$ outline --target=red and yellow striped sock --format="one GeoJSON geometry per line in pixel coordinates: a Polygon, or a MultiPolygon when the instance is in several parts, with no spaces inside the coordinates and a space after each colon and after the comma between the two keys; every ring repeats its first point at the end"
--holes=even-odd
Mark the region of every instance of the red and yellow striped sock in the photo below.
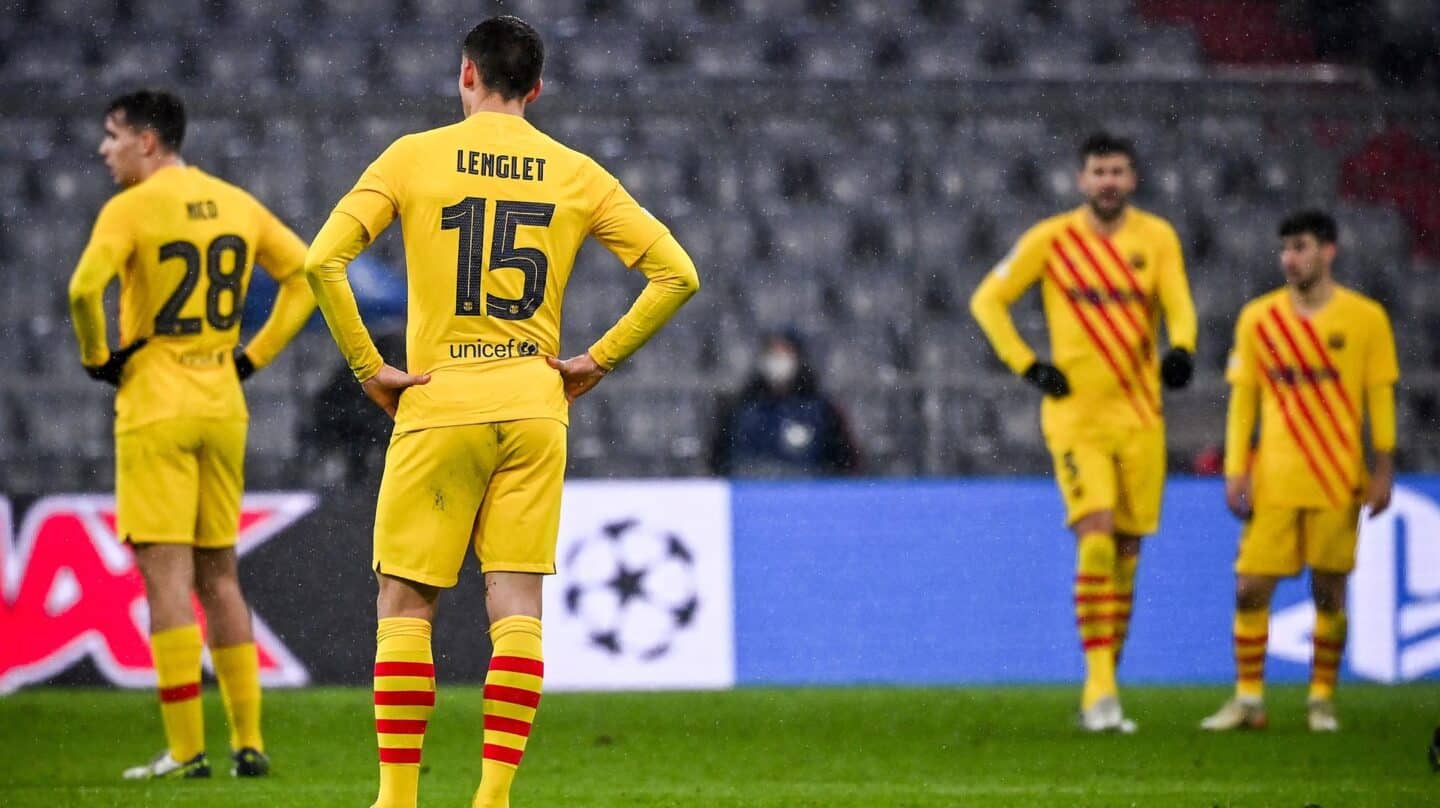
{"type": "Polygon", "coordinates": [[[436,692],[431,644],[431,623],[420,618],[384,618],[379,620],[374,678],[374,706],[379,754],[380,785],[378,798],[373,808],[415,808],[418,798],[418,784],[422,747],[428,720],[434,708],[436,692]]]}
{"type": "Polygon", "coordinates": [[[1086,676],[1082,697],[1082,708],[1087,709],[1100,699],[1117,693],[1113,644],[1112,608],[1114,595],[1115,543],[1112,535],[1105,533],[1089,533],[1080,537],[1077,550],[1077,574],[1075,579],[1074,598],[1076,619],[1086,664],[1086,676]]]}
{"type": "Polygon", "coordinates": [[[192,624],[153,633],[150,638],[163,723],[170,755],[177,761],[187,761],[204,751],[204,733],[200,683],[203,642],[198,625],[192,624]]]}
{"type": "Polygon", "coordinates": [[[1347,620],[1345,612],[1341,611],[1317,611],[1313,637],[1313,656],[1309,700],[1329,700],[1333,699],[1340,664],[1346,642],[1347,620]]]}
{"type": "Polygon", "coordinates": [[[1237,610],[1234,619],[1233,635],[1237,676],[1236,697],[1252,700],[1260,700],[1263,696],[1264,667],[1268,642],[1268,627],[1269,617],[1268,608],[1250,610],[1237,610]]]}
{"type": "Polygon", "coordinates": [[[1114,584],[1114,599],[1112,613],[1113,646],[1115,659],[1118,666],[1128,634],[1133,604],[1134,585],[1139,559],[1138,555],[1118,555],[1115,567],[1114,584]]]}
{"type": "Polygon", "coordinates": [[[491,627],[493,652],[484,688],[484,741],[481,782],[473,801],[473,808],[508,808],[511,785],[523,755],[540,699],[543,680],[543,658],[540,620],[527,616],[513,616],[496,621],[491,627]]]}
{"type": "Polygon", "coordinates": [[[230,743],[232,750],[251,748],[264,752],[264,747],[260,728],[261,706],[261,691],[259,679],[259,663],[256,645],[252,642],[211,649],[211,658],[230,726],[230,743]]]}

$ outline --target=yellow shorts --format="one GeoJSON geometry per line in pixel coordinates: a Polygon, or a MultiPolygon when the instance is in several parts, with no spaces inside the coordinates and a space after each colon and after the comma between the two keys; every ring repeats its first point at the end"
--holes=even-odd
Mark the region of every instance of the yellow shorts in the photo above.
{"type": "Polygon", "coordinates": [[[394,434],[389,446],[376,512],[373,569],[385,574],[438,587],[454,587],[468,547],[473,546],[483,572],[507,571],[553,574],[566,455],[567,427],[557,420],[540,418],[425,429],[394,434]]]}
{"type": "Polygon", "coordinates": [[[1257,508],[1242,530],[1235,571],[1243,575],[1288,577],[1299,574],[1304,566],[1320,572],[1347,574],[1353,570],[1358,536],[1359,508],[1357,504],[1340,508],[1257,508]]]}
{"type": "Polygon", "coordinates": [[[191,544],[204,549],[229,548],[236,544],[242,494],[247,421],[240,419],[185,418],[159,421],[116,435],[116,491],[118,532],[123,541],[136,544],[155,543],[191,544]]]}
{"type": "Polygon", "coordinates": [[[1158,527],[1166,467],[1164,428],[1158,427],[1129,431],[1111,436],[1088,436],[1072,440],[1052,439],[1047,442],[1055,464],[1056,480],[1066,507],[1068,525],[1091,513],[1108,510],[1113,512],[1116,533],[1140,536],[1154,533],[1158,527]]]}

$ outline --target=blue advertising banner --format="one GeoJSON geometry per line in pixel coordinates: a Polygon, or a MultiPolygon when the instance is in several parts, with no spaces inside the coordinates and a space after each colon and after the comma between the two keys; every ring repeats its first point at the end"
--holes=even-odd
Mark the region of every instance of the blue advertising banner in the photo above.
{"type": "MultiPolygon", "coordinates": [[[[1074,550],[1057,495],[1049,479],[921,481],[757,482],[733,485],[736,679],[740,684],[1077,682],[1082,666],[1071,606],[1074,550]]],[[[1161,530],[1145,544],[1137,584],[1133,622],[1120,673],[1131,682],[1222,682],[1231,679],[1232,565],[1240,527],[1225,509],[1219,480],[1175,479],[1168,486],[1161,530]]],[[[1363,524],[1359,566],[1352,579],[1347,674],[1386,682],[1436,675],[1440,662],[1440,476],[1402,478],[1392,510],[1363,524]]],[[[1302,580],[1285,581],[1274,602],[1267,678],[1292,681],[1307,676],[1312,612],[1302,580]]]]}

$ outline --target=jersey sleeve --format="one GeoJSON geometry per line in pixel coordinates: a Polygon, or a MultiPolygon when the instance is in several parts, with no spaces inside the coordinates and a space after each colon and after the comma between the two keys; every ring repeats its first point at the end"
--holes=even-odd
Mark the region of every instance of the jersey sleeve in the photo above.
{"type": "Polygon", "coordinates": [[[647,285],[628,312],[599,340],[590,347],[589,353],[601,367],[612,369],[627,358],[652,337],[699,288],[699,277],[692,260],[673,236],[665,234],[637,260],[636,267],[647,277],[647,285]]]}
{"type": "Polygon", "coordinates": [[[637,203],[620,182],[592,160],[590,166],[591,175],[587,183],[587,194],[593,201],[592,213],[588,229],[588,233],[614,254],[628,267],[634,267],[650,248],[669,232],[665,225],[637,203]]]}
{"type": "Polygon", "coordinates": [[[397,216],[400,210],[399,177],[403,175],[402,138],[391,145],[368,167],[353,187],[336,205],[335,211],[346,214],[358,221],[365,231],[369,241],[374,241],[397,216]]]}
{"type": "Polygon", "coordinates": [[[1184,349],[1193,353],[1196,347],[1198,328],[1198,319],[1191,294],[1179,239],[1173,228],[1167,224],[1163,229],[1159,254],[1161,261],[1158,274],[1157,289],[1160,304],[1165,316],[1166,326],[1171,346],[1184,349]]]}
{"type": "Polygon", "coordinates": [[[279,283],[294,275],[303,271],[307,247],[304,241],[268,209],[260,205],[261,224],[255,262],[279,283]]]}
{"type": "Polygon", "coordinates": [[[1367,417],[1370,423],[1372,447],[1377,451],[1386,452],[1394,450],[1397,435],[1394,386],[1400,377],[1393,331],[1388,315],[1377,305],[1377,314],[1367,348],[1365,380],[1367,417]]]}
{"type": "Polygon", "coordinates": [[[335,340],[356,378],[363,383],[380,370],[384,362],[363,322],[347,274],[348,265],[370,242],[362,224],[352,216],[338,211],[333,212],[313,241],[307,254],[305,276],[335,340]]]}
{"type": "Polygon", "coordinates": [[[262,222],[257,261],[280,285],[268,319],[245,348],[245,352],[257,369],[268,365],[305,325],[315,308],[314,298],[307,284],[304,268],[307,247],[303,241],[271,212],[261,206],[262,222]]]}
{"type": "Polygon", "coordinates": [[[103,301],[104,289],[129,259],[134,247],[132,223],[120,196],[106,203],[98,216],[89,241],[70,280],[68,293],[73,326],[78,340],[82,363],[90,367],[104,363],[109,357],[103,301]]]}
{"type": "Polygon", "coordinates": [[[1392,385],[1399,380],[1399,371],[1394,336],[1390,320],[1387,314],[1377,306],[1377,315],[1368,338],[1366,362],[1365,383],[1366,388],[1382,385],[1392,385]]]}
{"type": "Polygon", "coordinates": [[[1046,236],[1038,226],[1026,232],[1008,254],[991,271],[973,293],[970,303],[971,312],[1002,361],[1015,373],[1022,373],[1036,361],[1036,355],[1017,330],[1008,309],[1042,276],[1048,252],[1046,236]]]}
{"type": "Polygon", "coordinates": [[[1236,326],[1233,344],[1227,361],[1225,379],[1233,386],[1245,385],[1258,386],[1260,382],[1252,330],[1250,324],[1252,319],[1251,310],[1248,306],[1241,313],[1236,326]]]}

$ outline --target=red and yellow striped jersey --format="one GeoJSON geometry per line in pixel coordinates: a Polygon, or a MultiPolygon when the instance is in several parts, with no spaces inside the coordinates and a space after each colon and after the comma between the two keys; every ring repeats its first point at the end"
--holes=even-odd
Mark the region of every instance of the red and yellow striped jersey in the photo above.
{"type": "Polygon", "coordinates": [[[996,266],[974,293],[971,309],[1002,360],[1018,374],[1037,359],[1014,327],[1007,309],[1035,283],[1040,283],[1053,363],[1066,374],[1072,393],[1063,399],[1045,398],[1041,420],[1047,435],[1068,434],[1093,429],[1158,426],[1162,421],[1157,352],[1159,319],[1163,310],[1172,345],[1194,351],[1197,323],[1177,235],[1165,219],[1131,207],[1117,233],[1106,238],[1089,227],[1084,207],[1044,220],[1027,231],[1005,259],[996,266]]]}
{"type": "MultiPolygon", "coordinates": [[[[1253,300],[1241,311],[1226,376],[1238,395],[1247,387],[1260,390],[1259,444],[1253,454],[1249,452],[1248,433],[1227,447],[1227,474],[1242,472],[1251,464],[1254,504],[1269,507],[1339,507],[1352,504],[1363,492],[1366,475],[1362,442],[1362,425],[1369,409],[1375,449],[1385,451],[1393,449],[1393,406],[1366,406],[1373,388],[1385,393],[1380,400],[1394,402],[1389,389],[1400,377],[1389,316],[1376,301],[1339,286],[1332,297],[1314,316],[1299,315],[1285,287],[1253,300]]],[[[1251,413],[1232,413],[1232,418],[1254,417],[1251,413]]]]}

